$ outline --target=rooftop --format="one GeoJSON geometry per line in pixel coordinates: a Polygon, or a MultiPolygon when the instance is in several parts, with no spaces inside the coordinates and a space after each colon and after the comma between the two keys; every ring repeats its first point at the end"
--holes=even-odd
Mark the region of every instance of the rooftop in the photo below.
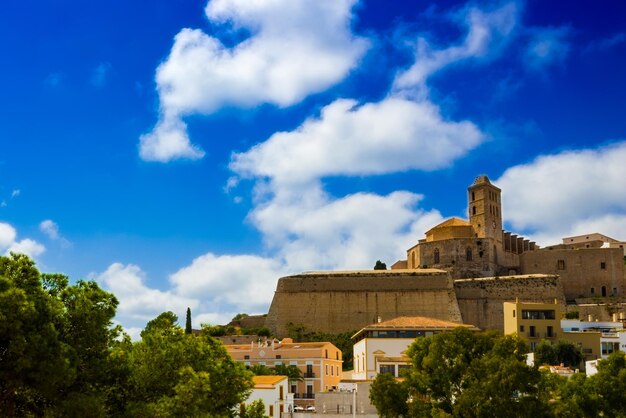
{"type": "Polygon", "coordinates": [[[287,379],[287,376],[267,375],[260,376],[253,376],[254,389],[272,389],[283,380],[287,379]]]}

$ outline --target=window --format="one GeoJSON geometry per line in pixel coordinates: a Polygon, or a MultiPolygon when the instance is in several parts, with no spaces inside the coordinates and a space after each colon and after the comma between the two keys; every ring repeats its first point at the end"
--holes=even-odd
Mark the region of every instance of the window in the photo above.
{"type": "Polygon", "coordinates": [[[434,264],[439,264],[440,262],[440,255],[439,250],[437,247],[434,251],[434,264]]]}
{"type": "Polygon", "coordinates": [[[269,405],[269,416],[272,416],[273,418],[274,414],[274,407],[273,405],[269,405]]]}
{"type": "Polygon", "coordinates": [[[297,391],[297,386],[296,384],[292,384],[291,387],[291,393],[294,393],[294,395],[297,391]]]}
{"type": "Polygon", "coordinates": [[[379,369],[379,373],[382,374],[387,373],[395,376],[395,366],[393,365],[380,365],[379,369]]]}
{"type": "Polygon", "coordinates": [[[554,337],[553,327],[552,326],[548,326],[547,329],[547,334],[546,336],[550,338],[554,337]]]}
{"type": "Polygon", "coordinates": [[[593,287],[591,287],[590,292],[592,295],[595,294],[595,288],[593,287]]]}
{"type": "Polygon", "coordinates": [[[246,360],[250,359],[250,356],[248,355],[244,355],[244,359],[246,360]]]}
{"type": "Polygon", "coordinates": [[[516,310],[513,310],[513,316],[515,319],[516,314],[516,310]]]}
{"type": "Polygon", "coordinates": [[[565,270],[565,260],[557,260],[557,269],[560,270],[565,270]]]}
{"type": "Polygon", "coordinates": [[[606,297],[607,295],[606,286],[602,286],[601,291],[602,293],[602,297],[606,297]]]}
{"type": "Polygon", "coordinates": [[[326,365],[325,368],[325,374],[328,375],[329,374],[328,371],[328,365],[326,365]]]}
{"type": "Polygon", "coordinates": [[[326,348],[325,353],[325,358],[328,358],[328,351],[326,348]]]}
{"type": "Polygon", "coordinates": [[[546,319],[555,319],[555,310],[522,310],[522,319],[539,319],[541,320],[546,319]]]}
{"type": "Polygon", "coordinates": [[[276,355],[276,359],[280,359],[283,357],[280,355],[276,355]]]}
{"type": "Polygon", "coordinates": [[[471,197],[473,202],[475,199],[475,192],[472,192],[471,197]]]}
{"type": "Polygon", "coordinates": [[[472,208],[472,215],[476,215],[476,208],[474,205],[472,208]]]}
{"type": "Polygon", "coordinates": [[[282,385],[280,386],[279,387],[279,400],[283,400],[284,398],[284,389],[282,385]]]}
{"type": "Polygon", "coordinates": [[[522,332],[523,333],[525,329],[524,326],[525,325],[520,325],[519,329],[520,327],[520,332],[522,332]]]}
{"type": "Polygon", "coordinates": [[[468,247],[466,250],[466,261],[472,261],[472,249],[468,247]]]}
{"type": "Polygon", "coordinates": [[[536,333],[535,326],[531,325],[530,327],[529,325],[529,335],[530,337],[534,337],[539,336],[536,333]]]}
{"type": "Polygon", "coordinates": [[[601,262],[600,264],[600,268],[603,270],[606,269],[606,262],[601,262]]]}

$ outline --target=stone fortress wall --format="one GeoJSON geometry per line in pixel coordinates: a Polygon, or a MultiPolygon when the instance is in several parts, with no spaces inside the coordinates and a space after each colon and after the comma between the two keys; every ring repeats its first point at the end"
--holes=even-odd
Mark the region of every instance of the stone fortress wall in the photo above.
{"type": "Polygon", "coordinates": [[[298,326],[304,326],[307,331],[313,331],[334,333],[355,331],[380,319],[385,320],[401,316],[426,316],[450,321],[461,322],[462,317],[457,304],[453,281],[450,275],[443,270],[381,270],[338,272],[312,272],[280,278],[265,324],[278,336],[287,336],[289,322],[298,326]]]}

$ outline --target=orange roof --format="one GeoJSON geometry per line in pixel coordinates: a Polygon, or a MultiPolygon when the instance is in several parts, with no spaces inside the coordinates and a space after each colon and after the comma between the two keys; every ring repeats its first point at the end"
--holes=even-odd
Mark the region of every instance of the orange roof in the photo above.
{"type": "Polygon", "coordinates": [[[404,316],[377,323],[372,324],[366,327],[374,329],[379,328],[400,328],[398,327],[417,328],[421,327],[428,328],[454,328],[459,326],[472,327],[472,325],[465,324],[442,320],[434,318],[417,316],[408,317],[404,316]]]}
{"type": "Polygon", "coordinates": [[[255,389],[272,389],[278,384],[289,377],[285,376],[266,375],[260,376],[253,376],[253,381],[255,389]]]}
{"type": "Polygon", "coordinates": [[[394,329],[415,330],[443,330],[452,329],[458,327],[464,327],[473,330],[480,330],[473,325],[453,322],[427,317],[413,316],[415,317],[399,317],[382,322],[369,325],[357,332],[352,338],[353,338],[365,331],[372,330],[394,329]]]}

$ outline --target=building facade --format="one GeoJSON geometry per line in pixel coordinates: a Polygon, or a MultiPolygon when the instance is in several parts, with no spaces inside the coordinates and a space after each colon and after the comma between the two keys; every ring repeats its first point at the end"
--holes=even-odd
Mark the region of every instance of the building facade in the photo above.
{"type": "Polygon", "coordinates": [[[293,398],[293,394],[289,393],[288,377],[284,376],[272,376],[254,376],[253,379],[254,386],[245,404],[248,405],[257,400],[261,400],[265,407],[265,414],[271,418],[282,418],[283,413],[293,411],[294,407],[293,398]]]}
{"type": "Polygon", "coordinates": [[[354,368],[352,378],[356,380],[373,380],[379,373],[388,373],[400,378],[403,370],[410,367],[410,360],[407,354],[408,347],[418,338],[431,336],[438,333],[458,327],[465,327],[472,330],[479,331],[475,326],[424,317],[399,317],[387,321],[374,323],[360,330],[352,336],[354,342],[353,355],[354,368]]]}
{"type": "Polygon", "coordinates": [[[263,365],[271,368],[280,364],[297,366],[302,373],[303,381],[289,381],[289,393],[293,393],[295,405],[306,406],[313,405],[316,393],[337,389],[341,379],[342,373],[342,352],[330,342],[311,342],[295,343],[291,338],[286,338],[281,341],[275,340],[239,345],[224,345],[233,359],[244,364],[249,367],[256,365],[263,365]]]}

